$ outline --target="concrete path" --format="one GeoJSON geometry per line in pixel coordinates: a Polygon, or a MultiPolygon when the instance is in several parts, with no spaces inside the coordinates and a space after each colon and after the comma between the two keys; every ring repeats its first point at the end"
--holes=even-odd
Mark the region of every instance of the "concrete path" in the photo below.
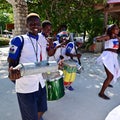
{"type": "Polygon", "coordinates": [[[1,48],[0,49],[0,120],[21,120],[21,118],[19,110],[16,96],[14,88],[14,84],[7,78],[8,74],[7,70],[8,66],[7,68],[8,64],[7,61],[6,62],[8,51],[8,47],[3,47],[1,48]]]}
{"type": "MultiPolygon", "coordinates": [[[[109,88],[106,90],[106,94],[112,99],[108,100],[104,100],[98,97],[98,93],[106,76],[103,67],[96,64],[95,63],[95,59],[100,55],[98,54],[88,53],[84,53],[82,56],[81,61],[84,68],[84,70],[80,75],[78,74],[76,78],[76,79],[72,85],[73,86],[75,90],[71,91],[65,90],[65,94],[61,99],[54,101],[48,101],[48,111],[43,115],[44,120],[105,120],[106,117],[111,110],[120,104],[120,80],[118,79],[117,83],[112,86],[114,86],[113,88],[109,88]]],[[[19,110],[15,92],[14,89],[14,85],[7,77],[7,65],[8,65],[6,61],[7,57],[8,47],[3,47],[5,48],[0,48],[0,120],[21,120],[21,118],[19,110]]]]}

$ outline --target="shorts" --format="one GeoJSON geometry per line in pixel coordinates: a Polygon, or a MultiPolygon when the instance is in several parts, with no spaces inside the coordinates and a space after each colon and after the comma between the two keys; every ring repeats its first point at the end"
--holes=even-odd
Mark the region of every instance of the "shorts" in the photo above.
{"type": "Polygon", "coordinates": [[[47,98],[46,91],[46,87],[42,88],[40,84],[39,86],[39,90],[35,92],[31,93],[27,93],[23,94],[24,93],[17,93],[17,96],[19,105],[22,118],[22,120],[38,120],[38,112],[43,112],[47,111],[47,98]]]}

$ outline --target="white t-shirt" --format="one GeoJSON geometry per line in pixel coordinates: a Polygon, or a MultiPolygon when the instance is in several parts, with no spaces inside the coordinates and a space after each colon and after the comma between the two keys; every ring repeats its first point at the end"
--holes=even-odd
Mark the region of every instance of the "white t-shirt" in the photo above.
{"type": "Polygon", "coordinates": [[[41,46],[42,50],[41,49],[42,53],[42,60],[47,60],[47,55],[48,57],[46,49],[47,45],[47,41],[45,37],[42,33],[39,33],[39,37],[38,42],[41,46]]]}
{"type": "MultiPolygon", "coordinates": [[[[37,58],[39,63],[40,61],[40,55],[42,52],[42,60],[46,60],[47,59],[46,46],[46,42],[44,38],[45,37],[42,37],[39,33],[38,38],[38,40],[34,39],[36,38],[30,37],[28,36],[30,35],[25,34],[27,35],[23,35],[24,39],[24,43],[23,48],[22,50],[20,59],[20,63],[32,63],[37,62],[37,58]],[[37,56],[35,55],[35,51],[37,47],[37,56]]],[[[39,84],[41,84],[42,88],[45,87],[45,81],[42,76],[42,74],[36,74],[38,75],[34,75],[24,76],[19,79],[16,80],[15,89],[16,87],[16,92],[21,93],[29,93],[33,92],[38,91],[39,87],[39,84]]],[[[17,53],[17,49],[18,47],[12,43],[15,47],[13,48],[17,48],[13,51],[17,53]]],[[[17,43],[22,39],[19,37],[21,39],[18,39],[17,43]]]]}

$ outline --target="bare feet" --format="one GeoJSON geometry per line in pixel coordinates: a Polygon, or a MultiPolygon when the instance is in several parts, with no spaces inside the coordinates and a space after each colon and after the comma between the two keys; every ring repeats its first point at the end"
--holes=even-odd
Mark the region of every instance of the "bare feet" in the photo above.
{"type": "Polygon", "coordinates": [[[106,100],[107,100],[111,99],[104,94],[100,94],[99,92],[98,96],[106,100]]]}

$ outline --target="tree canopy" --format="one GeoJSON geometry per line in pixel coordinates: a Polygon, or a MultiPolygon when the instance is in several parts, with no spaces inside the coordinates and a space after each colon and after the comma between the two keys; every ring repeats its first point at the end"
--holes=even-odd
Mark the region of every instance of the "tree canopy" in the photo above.
{"type": "Polygon", "coordinates": [[[13,23],[13,10],[11,5],[4,0],[0,0],[0,28],[2,31],[6,29],[6,24],[11,23],[13,23]]]}
{"type": "MultiPolygon", "coordinates": [[[[106,4],[106,0],[26,0],[28,7],[28,12],[35,12],[39,14],[41,18],[42,21],[46,19],[51,21],[53,28],[53,33],[56,33],[58,30],[60,25],[65,24],[68,26],[68,30],[71,32],[78,33],[87,33],[89,34],[89,38],[92,39],[94,36],[102,34],[104,29],[104,13],[103,15],[102,11],[97,11],[94,9],[94,5],[99,3],[106,4]]],[[[7,3],[5,5],[5,1],[1,0],[0,0],[1,4],[0,5],[0,14],[2,10],[2,13],[5,12],[4,9],[8,12],[11,13],[12,11],[11,5],[7,3]]],[[[10,18],[9,21],[11,21],[10,18]]],[[[110,21],[111,23],[111,20],[110,21]]]]}
{"type": "Polygon", "coordinates": [[[95,11],[94,6],[96,4],[100,3],[105,4],[106,2],[106,0],[63,0],[42,0],[27,0],[28,7],[28,11],[31,12],[36,12],[41,16],[41,20],[47,19],[51,21],[52,23],[53,28],[53,32],[55,33],[58,31],[59,27],[61,24],[65,24],[68,26],[68,30],[71,32],[76,33],[87,33],[91,36],[88,37],[91,39],[95,36],[103,33],[104,27],[104,16],[102,12],[100,11],[95,11]]]}
{"type": "MultiPolygon", "coordinates": [[[[102,12],[98,12],[94,11],[94,4],[101,2],[98,0],[63,0],[46,0],[33,0],[35,1],[29,0],[28,3],[29,12],[36,12],[40,15],[42,20],[46,19],[50,20],[53,24],[53,27],[55,31],[56,31],[59,26],[59,25],[63,24],[67,24],[68,28],[71,32],[83,32],[83,31],[88,29],[89,30],[92,28],[90,27],[94,28],[90,25],[94,22],[95,22],[94,18],[98,18],[97,19],[99,23],[100,21],[100,27],[102,23],[101,22],[103,22],[102,17],[101,19],[102,15],[101,16],[102,12]],[[99,18],[97,14],[99,14],[100,17],[99,18]]],[[[103,4],[105,1],[106,0],[101,1],[103,4]]]]}

